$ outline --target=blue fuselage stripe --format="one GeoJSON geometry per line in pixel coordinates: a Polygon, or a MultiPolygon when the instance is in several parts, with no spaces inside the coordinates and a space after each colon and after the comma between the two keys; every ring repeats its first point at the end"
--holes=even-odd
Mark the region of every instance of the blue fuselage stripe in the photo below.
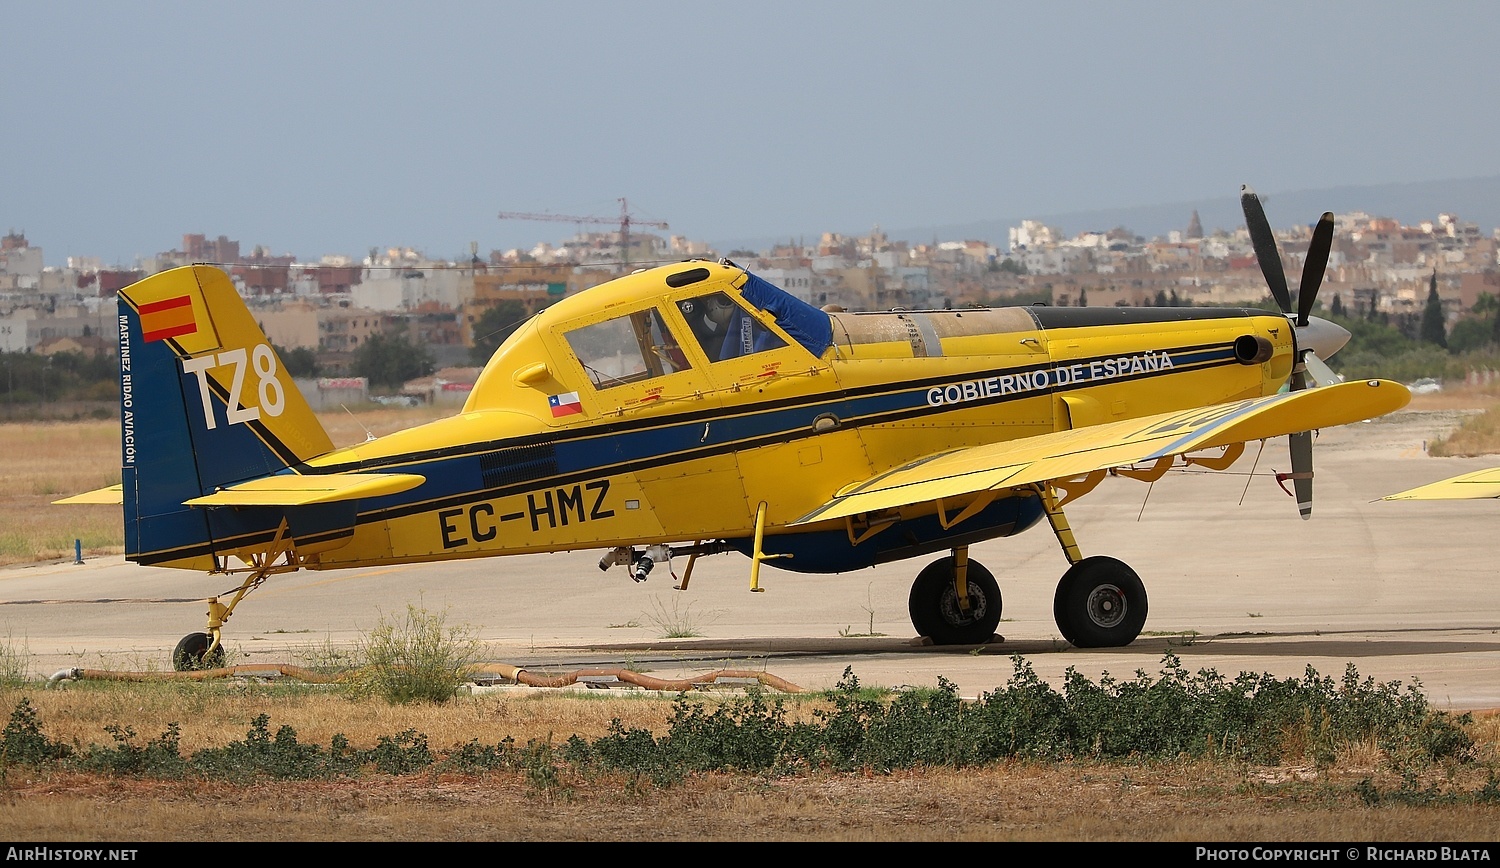
{"type": "MultiPolygon", "coordinates": [[[[813,420],[831,412],[844,430],[953,413],[1112,383],[1141,380],[1236,363],[1231,343],[1151,351],[1143,354],[1168,361],[1153,369],[1128,370],[1116,366],[1106,378],[1096,373],[1106,361],[1118,362],[1121,354],[996,369],[954,373],[899,384],[869,387],[719,413],[698,411],[671,417],[620,423],[475,444],[407,456],[333,466],[297,466],[294,472],[316,474],[361,471],[407,472],[422,475],[426,481],[412,491],[360,501],[359,523],[381,521],[674,463],[814,437],[813,420]],[[493,461],[497,452],[539,446],[552,450],[544,470],[513,481],[486,485],[486,455],[493,461]],[[974,393],[958,402],[932,401],[932,392],[957,384],[976,384],[974,393]],[[1002,379],[1030,376],[1031,388],[1006,390],[993,386],[1002,379]]],[[[269,508],[261,522],[245,513],[246,525],[231,539],[219,538],[214,545],[221,550],[270,541],[282,510],[269,508]]],[[[211,547],[205,540],[186,540],[168,551],[206,553],[211,547]]]]}
{"type": "MultiPolygon", "coordinates": [[[[839,418],[842,428],[861,427],[922,417],[935,416],[1098,385],[1087,381],[1051,386],[1057,375],[1049,375],[1047,387],[1023,392],[997,393],[954,404],[935,405],[929,402],[930,385],[859,396],[844,395],[772,410],[748,410],[743,413],[690,421],[661,420],[653,427],[602,434],[587,430],[553,441],[557,466],[553,476],[493,487],[477,486],[481,474],[478,454],[401,464],[399,470],[425,476],[428,482],[411,492],[368,501],[361,520],[377,520],[534,490],[542,487],[625,472],[813,436],[812,424],[817,417],[830,413],[839,418]]],[[[1117,377],[1113,381],[1163,376],[1234,361],[1231,347],[1170,352],[1171,367],[1117,377]]],[[[1087,367],[1092,360],[1085,359],[1063,365],[1033,366],[951,376],[943,381],[977,381],[1024,372],[1080,365],[1087,367]]],[[[518,445],[514,443],[486,443],[486,452],[518,445]]]]}

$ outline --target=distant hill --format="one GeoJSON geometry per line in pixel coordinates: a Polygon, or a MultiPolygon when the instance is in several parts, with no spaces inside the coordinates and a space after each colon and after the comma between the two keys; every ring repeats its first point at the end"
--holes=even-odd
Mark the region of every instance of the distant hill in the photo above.
{"type": "MultiPolygon", "coordinates": [[[[1459,220],[1477,224],[1485,235],[1500,227],[1500,176],[1394,184],[1332,187],[1323,189],[1277,192],[1256,188],[1274,228],[1314,222],[1325,211],[1341,212],[1362,211],[1376,217],[1392,217],[1407,226],[1435,218],[1441,213],[1454,214],[1459,220]]],[[[968,223],[910,227],[886,232],[891,239],[921,244],[937,240],[984,240],[1004,249],[1008,244],[1009,230],[1024,219],[1037,220],[1061,230],[1066,238],[1088,231],[1106,231],[1120,226],[1148,239],[1186,228],[1195,209],[1206,235],[1219,228],[1232,230],[1244,224],[1236,187],[1219,196],[1201,200],[1086,211],[1021,214],[968,223]]],[[[787,236],[776,238],[715,243],[718,250],[763,249],[785,241],[787,236]]]]}
{"type": "MultiPolygon", "coordinates": [[[[1486,235],[1500,225],[1500,176],[1395,184],[1335,187],[1316,190],[1270,192],[1256,188],[1272,224],[1276,228],[1314,222],[1326,210],[1336,214],[1359,210],[1376,217],[1391,217],[1408,226],[1435,218],[1441,213],[1453,214],[1460,220],[1477,224],[1486,235]]],[[[1003,247],[1007,243],[1009,229],[1028,218],[1060,228],[1067,238],[1085,231],[1103,231],[1122,226],[1145,238],[1167,235],[1170,231],[1186,229],[1195,209],[1206,234],[1220,228],[1231,230],[1244,224],[1237,188],[1224,196],[1210,199],[1115,209],[1019,216],[948,226],[922,227],[890,233],[890,237],[910,241],[953,240],[970,238],[994,242],[1003,247]]]]}

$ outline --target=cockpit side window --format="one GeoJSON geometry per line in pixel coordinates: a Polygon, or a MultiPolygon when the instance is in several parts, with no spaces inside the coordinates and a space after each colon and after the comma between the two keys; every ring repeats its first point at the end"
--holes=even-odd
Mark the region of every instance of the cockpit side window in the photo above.
{"type": "Polygon", "coordinates": [[[678,306],[704,353],[711,362],[735,358],[785,346],[785,341],[737,304],[724,291],[679,301],[678,306]]]}
{"type": "Polygon", "coordinates": [[[570,348],[583,365],[595,388],[604,389],[666,375],[686,369],[688,364],[671,332],[665,326],[660,312],[653,308],[571,330],[564,335],[570,348]]]}

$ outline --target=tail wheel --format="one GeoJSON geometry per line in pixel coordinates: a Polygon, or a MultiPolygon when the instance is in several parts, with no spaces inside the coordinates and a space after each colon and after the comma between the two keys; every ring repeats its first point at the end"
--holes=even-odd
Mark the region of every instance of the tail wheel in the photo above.
{"type": "Polygon", "coordinates": [[[172,659],[174,671],[188,671],[223,668],[227,663],[227,656],[222,644],[211,653],[207,653],[213,638],[208,633],[200,632],[186,635],[179,642],[174,650],[172,659]]]}
{"type": "Polygon", "coordinates": [[[955,586],[954,559],[950,556],[931,563],[918,574],[912,585],[909,600],[909,611],[912,623],[918,634],[929,638],[937,645],[982,644],[992,640],[1001,617],[1001,596],[998,584],[988,569],[973,560],[968,561],[966,577],[969,608],[966,613],[960,609],[955,586]]]}
{"type": "Polygon", "coordinates": [[[1127,645],[1139,635],[1147,616],[1147,595],[1142,581],[1130,567],[1117,559],[1095,555],[1074,564],[1059,581],[1054,600],[1054,614],[1057,625],[1065,639],[1075,647],[1117,647],[1127,645]]]}

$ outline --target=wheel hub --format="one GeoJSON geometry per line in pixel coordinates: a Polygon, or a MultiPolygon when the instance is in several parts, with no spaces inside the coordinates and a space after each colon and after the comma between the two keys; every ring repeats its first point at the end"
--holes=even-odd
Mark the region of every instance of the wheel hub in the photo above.
{"type": "Polygon", "coordinates": [[[1086,603],[1086,610],[1091,621],[1100,627],[1109,628],[1116,626],[1122,622],[1126,614],[1127,605],[1124,593],[1119,587],[1112,584],[1100,584],[1089,593],[1086,603]]]}
{"type": "Polygon", "coordinates": [[[950,587],[943,595],[940,608],[944,620],[949,624],[955,626],[965,626],[982,619],[987,611],[987,601],[984,594],[971,585],[969,596],[969,609],[966,615],[959,607],[956,591],[950,587]]]}

